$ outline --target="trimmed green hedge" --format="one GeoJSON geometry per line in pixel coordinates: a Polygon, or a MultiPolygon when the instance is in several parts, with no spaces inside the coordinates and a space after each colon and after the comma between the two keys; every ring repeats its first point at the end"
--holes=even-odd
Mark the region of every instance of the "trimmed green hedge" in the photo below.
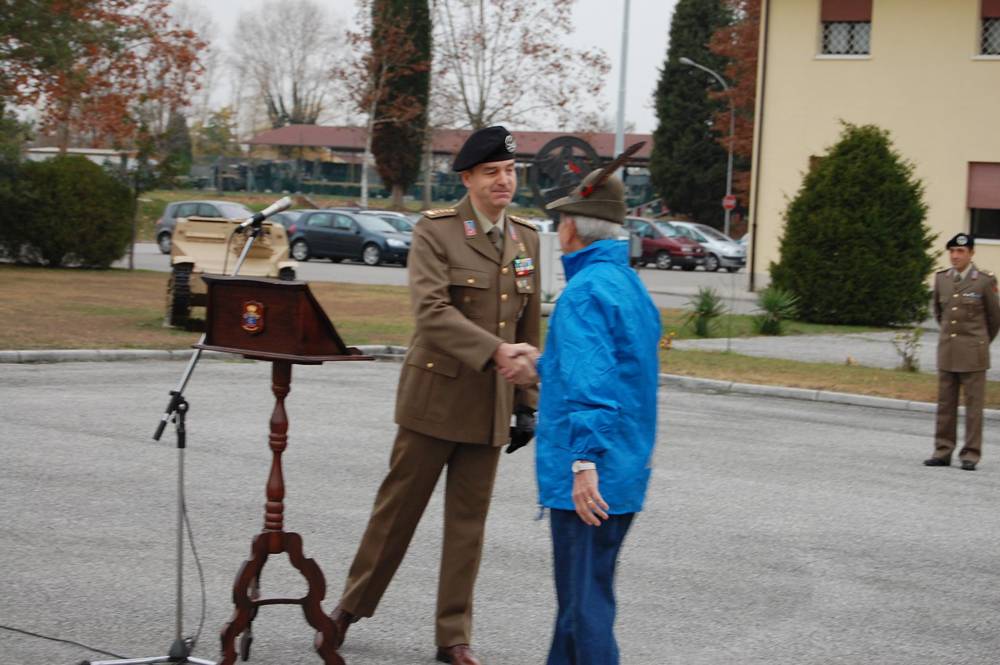
{"type": "Polygon", "coordinates": [[[926,318],[930,295],[926,280],[934,266],[931,248],[934,238],[925,222],[927,208],[923,200],[923,187],[911,166],[893,149],[888,132],[877,127],[846,125],[838,143],[814,164],[787,210],[785,227],[780,246],[780,262],[771,264],[772,285],[795,294],[800,318],[808,322],[880,326],[911,323],[926,318]]]}
{"type": "Polygon", "coordinates": [[[80,156],[62,156],[42,162],[28,162],[20,164],[10,184],[10,198],[13,205],[5,211],[0,229],[0,247],[6,255],[21,263],[33,263],[50,266],[77,265],[82,267],[105,268],[124,254],[131,237],[132,201],[130,190],[95,164],[80,156]]]}

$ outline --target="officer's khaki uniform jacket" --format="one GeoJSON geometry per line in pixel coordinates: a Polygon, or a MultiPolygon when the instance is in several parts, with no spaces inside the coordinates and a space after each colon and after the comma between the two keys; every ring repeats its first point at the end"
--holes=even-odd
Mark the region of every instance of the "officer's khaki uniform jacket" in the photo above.
{"type": "Polygon", "coordinates": [[[399,381],[395,419],[400,426],[433,437],[450,441],[498,446],[508,443],[511,412],[516,403],[537,408],[537,387],[513,387],[494,369],[491,358],[500,342],[524,342],[539,347],[540,279],[538,271],[538,234],[527,221],[507,215],[502,258],[479,225],[467,196],[453,209],[430,211],[416,224],[408,260],[410,288],[416,327],[399,381]],[[517,277],[514,263],[516,258],[530,258],[534,267],[530,274],[517,277]]]}
{"type": "Polygon", "coordinates": [[[936,272],[934,287],[934,315],[941,329],[938,346],[938,370],[950,372],[965,372],[986,371],[990,366],[989,346],[1000,329],[1000,305],[998,301],[996,277],[991,273],[980,272],[973,264],[963,280],[957,283],[953,280],[956,274],[954,268],[936,272]]]}

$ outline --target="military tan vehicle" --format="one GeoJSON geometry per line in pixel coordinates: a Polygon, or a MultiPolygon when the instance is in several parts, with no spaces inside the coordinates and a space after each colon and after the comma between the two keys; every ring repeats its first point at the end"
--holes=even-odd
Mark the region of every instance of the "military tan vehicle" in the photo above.
{"type": "MultiPolygon", "coordinates": [[[[201,329],[204,321],[192,317],[191,312],[193,307],[203,307],[206,303],[206,288],[199,276],[203,274],[227,275],[232,273],[251,233],[233,233],[242,220],[220,218],[190,217],[178,219],[174,230],[171,252],[172,273],[167,284],[165,325],[191,329],[201,329]]],[[[297,263],[289,258],[289,244],[286,230],[280,222],[264,221],[260,235],[255,241],[240,270],[240,276],[268,277],[289,280],[295,280],[297,263]]]]}

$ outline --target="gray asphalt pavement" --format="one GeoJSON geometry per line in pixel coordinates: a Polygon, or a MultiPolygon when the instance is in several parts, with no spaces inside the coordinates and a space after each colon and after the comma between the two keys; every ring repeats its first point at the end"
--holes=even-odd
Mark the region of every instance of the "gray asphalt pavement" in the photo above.
{"type": "MultiPolygon", "coordinates": [[[[744,396],[698,394],[668,388],[661,391],[659,440],[648,504],[625,544],[619,570],[619,641],[628,665],[831,664],[929,665],[994,663],[1000,647],[1000,571],[996,564],[1000,533],[995,503],[1000,486],[999,435],[987,427],[984,462],[976,473],[920,466],[931,447],[932,415],[744,396]]],[[[0,365],[0,480],[9,521],[0,545],[0,625],[71,639],[137,658],[164,653],[173,637],[174,515],[177,454],[170,429],[160,444],[149,441],[168,394],[184,369],[181,362],[143,362],[0,365]]],[[[328,578],[327,610],[334,605],[389,457],[392,405],[399,364],[296,366],[287,406],[291,425],[284,461],[287,484],[286,529],[302,533],[307,555],[316,559],[328,578]]],[[[217,658],[217,632],[231,613],[231,583],[261,522],[269,460],[266,431],[272,403],[266,363],[205,361],[197,369],[188,390],[187,502],[207,581],[207,619],[197,656],[217,658]]],[[[475,644],[486,665],[543,663],[554,610],[547,523],[536,521],[532,452],[503,455],[490,521],[476,604],[475,644]]],[[[433,609],[440,544],[441,496],[435,495],[406,559],[375,617],[353,627],[342,653],[350,665],[416,665],[433,662],[433,609]]],[[[312,633],[294,606],[263,607],[256,622],[252,663],[320,663],[311,650],[312,633]]],[[[0,654],[11,664],[68,664],[97,655],[0,629],[0,654]]],[[[264,568],[264,593],[298,596],[305,586],[280,555],[264,568]]],[[[196,627],[200,601],[193,567],[187,558],[185,599],[188,631],[196,627]]]]}

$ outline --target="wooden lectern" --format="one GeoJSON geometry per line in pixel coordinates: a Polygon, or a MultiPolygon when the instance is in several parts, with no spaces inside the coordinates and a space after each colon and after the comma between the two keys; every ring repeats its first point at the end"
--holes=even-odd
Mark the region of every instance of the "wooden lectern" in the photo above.
{"type": "MultiPolygon", "coordinates": [[[[266,491],[264,529],[253,539],[250,558],[240,567],[233,588],[234,615],[221,632],[222,657],[218,665],[233,665],[237,657],[235,639],[242,633],[245,638],[260,606],[276,604],[301,604],[307,622],[317,631],[316,648],[326,665],[345,665],[334,645],[334,624],[320,606],[326,591],[325,578],[315,561],[304,557],[301,535],[283,531],[283,501],[285,493],[281,456],[287,445],[288,420],[283,401],[290,391],[292,364],[318,364],[331,361],[374,360],[355,348],[347,347],[305,283],[261,278],[206,276],[207,296],[206,337],[196,348],[239,354],[245,357],[272,362],[272,389],[276,402],[270,421],[269,445],[272,452],[272,461],[266,491]],[[269,555],[287,553],[291,564],[308,580],[308,593],[302,598],[258,598],[257,581],[269,555]]],[[[241,644],[243,660],[249,657],[249,639],[241,644]]]]}

